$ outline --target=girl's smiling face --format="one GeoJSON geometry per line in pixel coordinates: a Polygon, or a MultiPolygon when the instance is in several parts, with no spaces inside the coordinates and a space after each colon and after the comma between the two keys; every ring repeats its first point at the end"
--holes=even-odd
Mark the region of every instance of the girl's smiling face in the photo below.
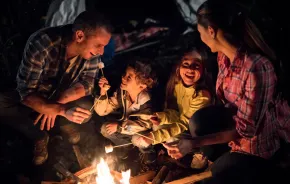
{"type": "Polygon", "coordinates": [[[182,80],[185,85],[190,86],[194,85],[201,77],[203,73],[203,68],[200,54],[199,54],[195,51],[191,51],[193,52],[187,53],[185,54],[182,59],[182,62],[179,69],[179,73],[182,80]]]}

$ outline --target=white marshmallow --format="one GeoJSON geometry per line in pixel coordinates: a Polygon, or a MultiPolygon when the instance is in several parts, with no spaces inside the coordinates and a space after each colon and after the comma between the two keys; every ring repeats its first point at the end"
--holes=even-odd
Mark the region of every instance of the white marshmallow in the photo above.
{"type": "Polygon", "coordinates": [[[98,68],[101,69],[105,67],[104,63],[100,61],[98,64],[98,68]]]}
{"type": "Polygon", "coordinates": [[[109,146],[105,146],[105,152],[108,153],[112,152],[114,147],[111,145],[107,145],[109,146]]]}

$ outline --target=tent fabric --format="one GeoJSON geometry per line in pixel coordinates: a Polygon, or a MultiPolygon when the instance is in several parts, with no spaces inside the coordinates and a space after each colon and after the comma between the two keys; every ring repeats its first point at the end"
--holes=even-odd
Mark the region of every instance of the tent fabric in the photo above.
{"type": "Polygon", "coordinates": [[[68,24],[72,23],[78,15],[82,12],[86,10],[85,0],[54,0],[50,5],[48,10],[46,23],[45,24],[46,27],[51,27],[68,24]]]}

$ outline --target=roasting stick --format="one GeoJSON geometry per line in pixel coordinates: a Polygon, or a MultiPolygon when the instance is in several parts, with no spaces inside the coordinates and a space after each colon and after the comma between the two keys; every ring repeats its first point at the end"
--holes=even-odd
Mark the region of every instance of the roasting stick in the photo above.
{"type": "MultiPolygon", "coordinates": [[[[103,70],[104,66],[104,63],[103,62],[99,62],[98,66],[100,69],[103,77],[105,77],[104,74],[103,70]]],[[[101,96],[99,96],[95,103],[93,105],[90,109],[90,113],[91,112],[97,103],[98,103],[101,96]]],[[[105,88],[108,88],[108,90],[111,86],[107,84],[106,83],[105,88]]],[[[106,95],[108,99],[108,95],[106,91],[106,95]]]]}
{"type": "Polygon", "coordinates": [[[128,144],[124,144],[115,146],[111,145],[105,146],[105,152],[108,153],[112,152],[114,148],[122,147],[134,144],[132,143],[126,143],[128,144]]]}
{"type": "MultiPolygon", "coordinates": [[[[105,146],[105,152],[108,153],[112,152],[114,148],[121,147],[133,144],[134,143],[129,143],[125,144],[114,146],[111,145],[105,146]]],[[[151,138],[136,132],[135,134],[148,139],[154,141],[155,141],[155,140],[151,138]]],[[[120,128],[125,129],[123,127],[120,128]]]]}

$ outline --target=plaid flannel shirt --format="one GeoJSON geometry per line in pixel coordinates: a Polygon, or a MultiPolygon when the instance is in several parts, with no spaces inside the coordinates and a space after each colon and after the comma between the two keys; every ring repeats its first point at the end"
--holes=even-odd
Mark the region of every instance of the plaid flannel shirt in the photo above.
{"type": "Polygon", "coordinates": [[[273,65],[271,63],[267,58],[257,54],[246,54],[248,53],[240,48],[232,64],[225,55],[221,53],[218,54],[218,59],[219,71],[216,85],[217,95],[224,103],[228,103],[237,108],[237,114],[233,117],[236,124],[236,129],[242,138],[230,142],[229,145],[232,149],[232,151],[255,155],[261,157],[268,159],[280,148],[280,142],[277,127],[282,124],[286,126],[287,119],[284,115],[288,114],[288,121],[290,116],[288,107],[288,113],[286,107],[282,107],[280,103],[276,103],[275,96],[275,91],[277,80],[273,65]],[[279,109],[279,112],[274,113],[275,109],[279,109]],[[283,108],[274,108],[278,106],[283,108]]]}
{"type": "Polygon", "coordinates": [[[75,62],[77,63],[71,79],[68,84],[59,84],[65,71],[68,66],[69,62],[65,61],[66,45],[71,37],[72,35],[72,26],[68,25],[55,27],[45,28],[38,31],[31,35],[26,44],[21,64],[18,71],[17,78],[17,89],[22,99],[29,94],[36,92],[44,97],[48,98],[59,88],[65,86],[68,88],[72,86],[76,83],[80,83],[84,86],[86,95],[90,95],[94,87],[95,78],[98,72],[98,65],[99,59],[85,60],[79,56],[75,62]]]}

